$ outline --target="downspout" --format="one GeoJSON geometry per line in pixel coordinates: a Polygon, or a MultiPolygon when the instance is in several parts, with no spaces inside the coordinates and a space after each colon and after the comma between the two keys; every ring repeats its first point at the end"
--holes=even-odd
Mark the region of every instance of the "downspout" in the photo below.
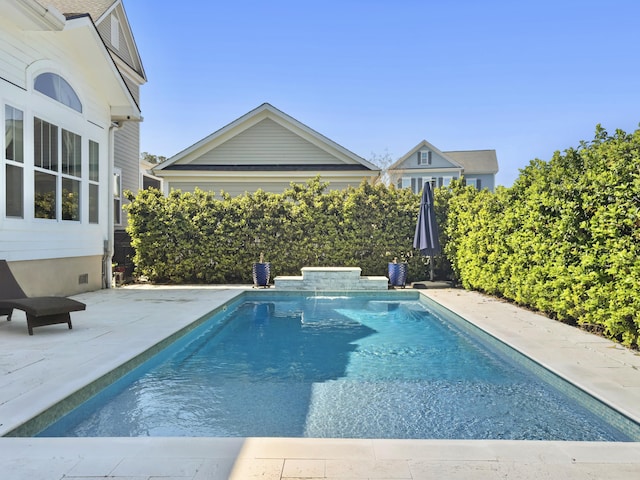
{"type": "Polygon", "coordinates": [[[112,284],[112,265],[111,261],[114,253],[114,204],[113,200],[114,182],[114,176],[115,154],[114,148],[115,142],[115,132],[121,128],[123,122],[112,122],[109,128],[109,139],[108,180],[107,184],[108,194],[107,210],[108,222],[108,226],[107,239],[104,243],[103,262],[103,270],[102,286],[106,289],[111,288],[112,284]]]}

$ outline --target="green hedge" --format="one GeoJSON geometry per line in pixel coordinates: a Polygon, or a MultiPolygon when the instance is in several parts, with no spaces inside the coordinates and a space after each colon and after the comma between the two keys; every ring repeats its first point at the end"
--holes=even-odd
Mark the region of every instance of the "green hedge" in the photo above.
{"type": "Polygon", "coordinates": [[[640,330],[640,129],[631,135],[619,130],[611,136],[598,125],[593,141],[555,154],[549,162],[534,160],[525,168],[511,189],[499,188],[493,193],[453,185],[449,202],[446,233],[450,238],[445,250],[463,287],[504,297],[544,312],[564,322],[576,323],[605,334],[630,346],[637,347],[640,330]]]}
{"type": "Polygon", "coordinates": [[[371,185],[364,181],[359,187],[339,191],[327,190],[328,185],[317,178],[304,185],[293,185],[282,194],[273,194],[262,191],[235,197],[224,194],[216,199],[213,193],[197,190],[193,193],[172,192],[166,197],[156,190],[142,190],[135,197],[128,193],[129,232],[135,252],[136,274],[145,276],[154,282],[191,283],[251,283],[252,263],[258,260],[262,251],[272,267],[272,275],[299,275],[303,266],[359,266],[363,275],[387,275],[387,263],[395,258],[409,263],[409,281],[425,280],[425,259],[412,249],[412,245],[420,198],[407,189],[389,188],[381,184],[371,185]]]}

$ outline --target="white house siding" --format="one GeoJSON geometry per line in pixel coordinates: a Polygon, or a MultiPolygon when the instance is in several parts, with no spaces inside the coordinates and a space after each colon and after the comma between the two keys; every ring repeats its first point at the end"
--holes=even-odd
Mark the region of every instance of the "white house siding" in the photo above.
{"type": "Polygon", "coordinates": [[[272,120],[267,118],[250,127],[244,131],[189,162],[194,165],[212,164],[221,165],[292,164],[333,164],[337,163],[336,157],[308,141],[272,120]]]}
{"type": "Polygon", "coordinates": [[[13,22],[13,18],[0,12],[0,132],[0,186],[0,258],[6,259],[28,295],[66,295],[102,288],[102,261],[109,234],[108,205],[112,200],[109,188],[109,148],[110,106],[104,92],[92,86],[92,72],[66,50],[68,38],[66,32],[47,32],[24,30],[13,22]],[[34,116],[80,136],[82,156],[82,171],[80,179],[80,221],[34,218],[34,116]],[[23,203],[23,218],[12,218],[6,216],[5,104],[22,111],[24,120],[23,203]],[[82,101],[82,114],[32,89],[34,77],[43,72],[53,72],[66,79],[82,101]],[[90,140],[99,143],[99,223],[89,223],[88,195],[89,189],[88,149],[90,140]]]}

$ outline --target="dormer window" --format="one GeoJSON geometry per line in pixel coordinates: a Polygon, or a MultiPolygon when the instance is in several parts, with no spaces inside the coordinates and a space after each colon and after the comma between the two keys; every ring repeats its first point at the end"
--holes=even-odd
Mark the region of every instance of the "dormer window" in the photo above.
{"type": "Polygon", "coordinates": [[[422,150],[418,152],[418,165],[431,165],[432,159],[432,152],[428,150],[422,150]]]}
{"type": "Polygon", "coordinates": [[[78,112],[82,113],[82,105],[75,91],[65,79],[54,73],[47,72],[39,75],[35,78],[34,85],[35,90],[67,106],[78,112]]]}

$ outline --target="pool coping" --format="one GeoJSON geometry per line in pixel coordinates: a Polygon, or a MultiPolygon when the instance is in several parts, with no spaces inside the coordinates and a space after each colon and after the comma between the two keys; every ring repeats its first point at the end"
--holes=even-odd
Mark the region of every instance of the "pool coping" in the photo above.
{"type": "MultiPolygon", "coordinates": [[[[585,468],[590,472],[602,471],[608,478],[629,478],[629,472],[640,470],[640,443],[467,441],[387,441],[316,439],[202,439],[190,438],[80,439],[94,447],[90,452],[76,439],[5,438],[0,438],[0,473],[12,473],[8,478],[51,478],[51,467],[59,460],[66,476],[86,470],[116,477],[135,472],[154,472],[166,462],[165,474],[197,456],[200,467],[178,478],[253,478],[263,474],[268,478],[297,478],[291,474],[300,470],[309,478],[329,478],[330,466],[337,462],[349,466],[352,478],[426,478],[418,473],[425,469],[442,473],[452,469],[497,474],[518,465],[519,478],[538,478],[542,472],[552,472],[551,478],[585,478],[585,468]],[[382,477],[370,469],[396,464],[395,473],[382,477]],[[217,473],[199,477],[214,465],[217,473]],[[322,474],[312,475],[320,464],[325,466],[322,474]],[[170,455],[164,448],[172,445],[170,455]]],[[[74,297],[88,304],[87,311],[72,316],[75,330],[69,331],[55,326],[36,329],[33,337],[27,336],[25,323],[19,318],[0,324],[0,429],[36,414],[47,405],[103,374],[200,317],[250,287],[244,286],[134,286],[79,295],[74,297]],[[162,322],[152,321],[154,316],[162,317],[162,322]]],[[[634,418],[640,417],[640,355],[614,343],[501,301],[473,292],[451,289],[419,291],[421,293],[563,376],[634,418]]]]}

